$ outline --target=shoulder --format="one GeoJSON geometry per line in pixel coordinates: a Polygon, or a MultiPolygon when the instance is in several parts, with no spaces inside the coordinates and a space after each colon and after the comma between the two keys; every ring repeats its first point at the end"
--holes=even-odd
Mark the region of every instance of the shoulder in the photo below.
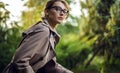
{"type": "Polygon", "coordinates": [[[38,22],[31,27],[25,31],[24,30],[23,35],[27,35],[28,34],[41,32],[44,33],[49,34],[49,28],[46,26],[45,25],[43,22],[40,21],[38,22]]]}

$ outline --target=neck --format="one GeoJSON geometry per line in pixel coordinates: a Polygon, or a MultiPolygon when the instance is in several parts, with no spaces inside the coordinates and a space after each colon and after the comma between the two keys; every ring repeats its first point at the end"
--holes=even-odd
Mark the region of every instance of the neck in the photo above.
{"type": "Polygon", "coordinates": [[[47,20],[50,26],[54,29],[57,24],[50,19],[48,17],[47,20]]]}

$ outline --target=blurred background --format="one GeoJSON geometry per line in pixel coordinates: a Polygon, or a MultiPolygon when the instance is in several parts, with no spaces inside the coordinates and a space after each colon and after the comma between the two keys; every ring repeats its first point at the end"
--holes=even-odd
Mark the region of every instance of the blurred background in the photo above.
{"type": "MultiPolygon", "coordinates": [[[[56,48],[57,57],[57,61],[61,64],[75,73],[120,73],[120,0],[66,0],[70,5],[71,11],[70,9],[70,14],[67,20],[56,28],[61,37],[60,41],[56,48]]],[[[43,13],[45,3],[48,1],[46,0],[0,0],[0,73],[2,72],[2,71],[10,61],[20,41],[22,32],[24,31],[37,22],[41,20],[41,17],[43,13]]]]}

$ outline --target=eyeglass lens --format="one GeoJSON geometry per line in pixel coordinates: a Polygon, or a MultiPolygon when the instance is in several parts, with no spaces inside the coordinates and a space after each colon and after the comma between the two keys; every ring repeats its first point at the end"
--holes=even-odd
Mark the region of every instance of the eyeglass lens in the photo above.
{"type": "Polygon", "coordinates": [[[60,13],[63,12],[61,13],[67,14],[69,12],[65,9],[60,8],[62,7],[56,6],[54,6],[50,8],[53,8],[60,13]]]}

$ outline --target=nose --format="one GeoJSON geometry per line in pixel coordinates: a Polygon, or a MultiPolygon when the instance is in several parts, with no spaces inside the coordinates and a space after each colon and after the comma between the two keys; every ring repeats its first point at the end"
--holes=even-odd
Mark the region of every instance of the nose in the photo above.
{"type": "Polygon", "coordinates": [[[64,12],[62,11],[60,11],[60,15],[63,16],[64,14],[64,12]]]}

